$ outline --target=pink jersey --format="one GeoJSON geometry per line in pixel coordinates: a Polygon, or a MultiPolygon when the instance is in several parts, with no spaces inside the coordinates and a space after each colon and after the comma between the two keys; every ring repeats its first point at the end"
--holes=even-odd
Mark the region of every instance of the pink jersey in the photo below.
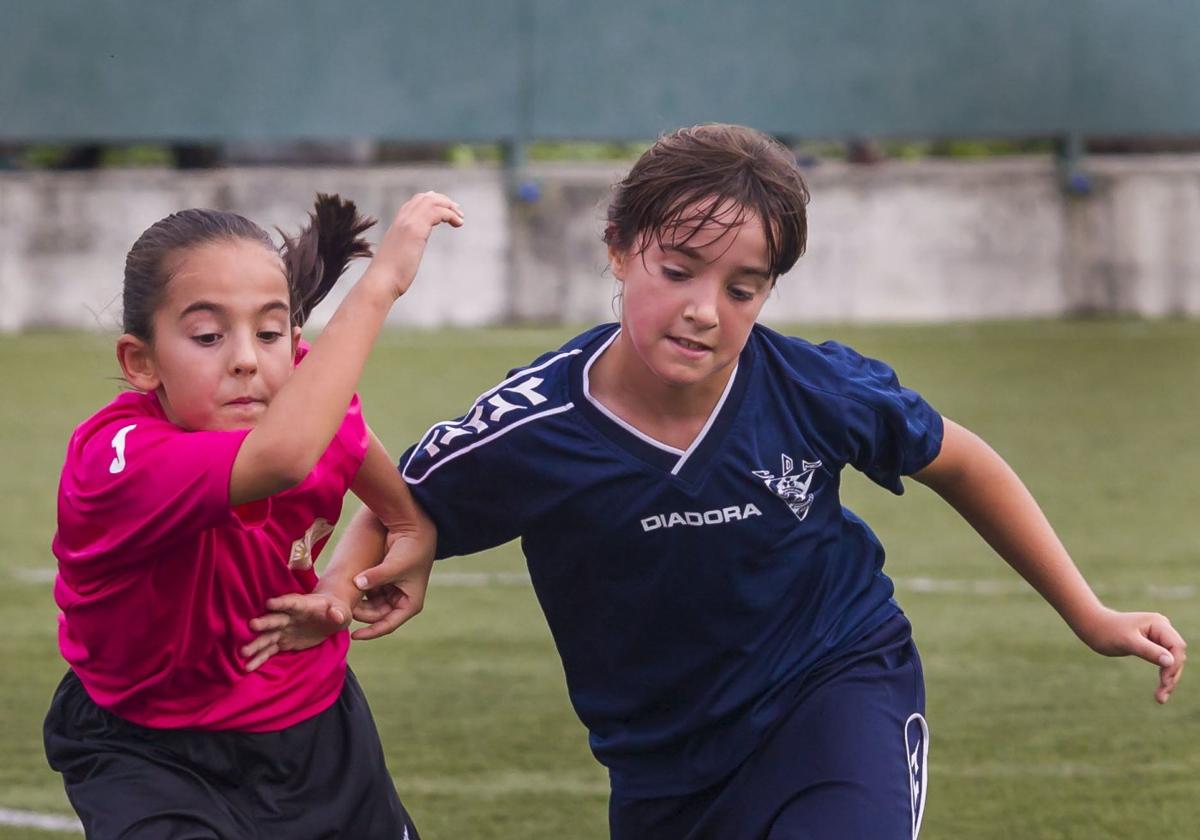
{"type": "Polygon", "coordinates": [[[247,673],[237,650],[255,636],[247,622],[264,612],[266,599],[285,593],[312,591],[318,579],[312,566],[340,514],[343,498],[362,462],[367,446],[366,426],[356,397],[329,447],[303,484],[261,501],[231,509],[229,495],[231,467],[248,430],[188,432],[167,420],[154,394],[125,393],[78,427],[69,444],[58,497],[58,529],[52,546],[60,565],[54,591],[59,608],[59,648],[96,703],[123,718],[148,727],[252,731],[280,730],[319,713],[335,702],[343,683],[349,634],[341,632],[309,650],[276,654],[254,673],[247,673]]]}

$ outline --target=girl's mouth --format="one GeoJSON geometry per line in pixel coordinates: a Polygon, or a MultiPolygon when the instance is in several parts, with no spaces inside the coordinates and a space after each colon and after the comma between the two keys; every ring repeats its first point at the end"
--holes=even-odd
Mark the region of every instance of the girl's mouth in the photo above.
{"type": "Polygon", "coordinates": [[[686,355],[697,358],[702,356],[710,352],[711,348],[706,345],[682,337],[668,336],[669,340],[682,352],[686,355]]]}

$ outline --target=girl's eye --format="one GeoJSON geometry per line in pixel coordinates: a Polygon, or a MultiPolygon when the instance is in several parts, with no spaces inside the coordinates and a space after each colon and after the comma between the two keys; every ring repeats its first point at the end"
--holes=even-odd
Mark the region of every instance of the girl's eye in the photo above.
{"type": "Polygon", "coordinates": [[[754,293],[746,289],[735,287],[731,287],[728,291],[730,296],[735,300],[741,302],[753,300],[754,293]]]}
{"type": "Polygon", "coordinates": [[[258,338],[263,341],[269,343],[273,342],[282,337],[283,333],[278,331],[260,331],[258,334],[258,338]]]}
{"type": "Polygon", "coordinates": [[[686,280],[688,275],[685,272],[675,268],[664,266],[662,270],[663,275],[668,279],[674,281],[686,280]]]}
{"type": "Polygon", "coordinates": [[[217,343],[221,337],[220,334],[214,333],[208,333],[191,337],[193,341],[202,346],[211,346],[217,343]]]}

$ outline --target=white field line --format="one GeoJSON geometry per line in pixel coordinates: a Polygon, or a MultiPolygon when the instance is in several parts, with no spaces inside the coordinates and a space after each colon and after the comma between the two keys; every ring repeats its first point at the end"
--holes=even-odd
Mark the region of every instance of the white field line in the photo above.
{"type": "Polygon", "coordinates": [[[402,798],[409,794],[457,796],[492,799],[533,794],[548,794],[590,797],[608,797],[610,787],[606,777],[601,776],[591,779],[572,777],[559,777],[537,772],[502,772],[480,777],[436,777],[408,778],[393,776],[393,783],[402,798]]]}
{"type": "MultiPolygon", "coordinates": [[[[966,580],[919,577],[892,577],[897,590],[917,593],[990,596],[1035,595],[1034,589],[1019,579],[986,579],[966,580]]],[[[441,571],[436,568],[430,582],[435,586],[472,587],[530,585],[528,572],[519,571],[505,572],[467,572],[441,571]]],[[[1197,597],[1197,587],[1193,585],[1180,585],[1166,586],[1147,584],[1140,588],[1142,594],[1155,599],[1170,600],[1189,600],[1197,597]]],[[[1130,594],[1125,587],[1108,587],[1098,584],[1094,589],[1100,594],[1130,594]]]]}
{"type": "Polygon", "coordinates": [[[987,762],[974,765],[949,765],[935,768],[939,775],[967,778],[980,778],[1001,779],[1010,778],[1025,779],[1029,778],[1056,779],[1080,778],[1085,779],[1128,779],[1132,776],[1145,775],[1194,775],[1195,765],[1186,762],[1152,761],[1134,763],[1115,761],[1107,763],[1072,762],[1054,762],[1035,764],[1023,761],[1007,762],[987,762]]]}
{"type": "Polygon", "coordinates": [[[57,571],[54,567],[31,567],[29,568],[19,568],[11,570],[12,576],[23,583],[36,584],[53,583],[57,571]]]}
{"type": "Polygon", "coordinates": [[[76,817],[71,817],[10,809],[0,807],[0,825],[38,829],[50,832],[80,834],[84,833],[82,825],[76,817]]]}
{"type": "MultiPolygon", "coordinates": [[[[1035,594],[1031,587],[1016,578],[990,579],[951,579],[924,577],[893,577],[897,590],[923,594],[971,595],[989,597],[1035,594]]],[[[465,587],[514,586],[530,586],[530,576],[525,571],[479,572],[440,571],[436,567],[431,581],[434,586],[465,587]]],[[[1197,597],[1197,587],[1193,585],[1168,585],[1146,584],[1141,587],[1118,587],[1095,585],[1094,590],[1100,595],[1144,595],[1155,600],[1190,600],[1197,597]]],[[[56,572],[52,567],[18,568],[12,571],[13,576],[24,583],[44,584],[53,582],[56,572]]]]}
{"type": "Polygon", "coordinates": [[[505,586],[527,586],[531,584],[530,577],[526,571],[499,572],[473,572],[439,571],[435,564],[434,573],[430,580],[435,585],[462,587],[505,586]]]}

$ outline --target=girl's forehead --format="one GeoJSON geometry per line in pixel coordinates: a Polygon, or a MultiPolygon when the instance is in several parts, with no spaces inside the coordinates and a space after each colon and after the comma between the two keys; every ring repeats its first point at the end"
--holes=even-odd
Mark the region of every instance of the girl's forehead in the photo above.
{"type": "Polygon", "coordinates": [[[192,301],[231,302],[253,299],[280,298],[285,301],[289,300],[289,291],[282,261],[275,252],[258,243],[242,239],[216,241],[191,247],[170,255],[165,266],[168,280],[164,302],[170,308],[186,308],[192,301]]]}
{"type": "Polygon", "coordinates": [[[709,239],[744,225],[762,224],[755,210],[735,200],[723,197],[707,197],[679,205],[666,213],[656,232],[657,237],[665,243],[678,243],[684,240],[709,239]]]}
{"type": "Polygon", "coordinates": [[[723,251],[741,242],[743,248],[755,249],[759,242],[765,259],[767,247],[762,222],[755,210],[733,200],[708,198],[681,207],[669,215],[656,230],[647,231],[645,245],[657,244],[661,248],[672,250],[684,249],[703,252],[715,249],[723,251]]]}

